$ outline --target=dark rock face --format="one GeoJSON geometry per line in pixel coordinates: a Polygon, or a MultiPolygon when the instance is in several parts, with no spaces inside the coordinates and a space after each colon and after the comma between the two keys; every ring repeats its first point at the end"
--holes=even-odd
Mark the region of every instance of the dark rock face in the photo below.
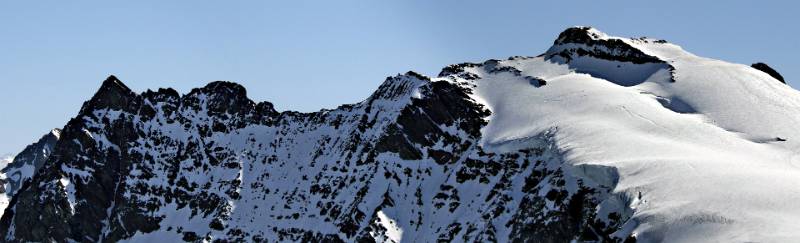
{"type": "Polygon", "coordinates": [[[783,77],[775,70],[766,64],[764,63],[759,62],[751,65],[751,67],[752,67],[761,71],[768,74],[777,80],[785,84],[787,84],[786,83],[783,77]]]}
{"type": "MultiPolygon", "coordinates": [[[[371,97],[361,103],[313,113],[277,112],[269,102],[256,103],[247,98],[245,88],[231,82],[215,82],[182,96],[170,88],[135,94],[112,75],[66,126],[48,158],[31,182],[23,184],[0,221],[0,233],[7,242],[44,241],[112,242],[154,234],[166,241],[243,241],[266,242],[281,241],[370,242],[391,240],[394,225],[402,225],[408,236],[424,241],[520,241],[563,242],[573,240],[620,241],[610,236],[627,218],[597,215],[596,208],[612,188],[584,182],[562,169],[561,153],[550,146],[500,153],[487,151],[479,145],[481,130],[491,112],[470,98],[470,85],[447,81],[432,81],[424,76],[411,72],[387,79],[371,97]],[[385,215],[393,215],[391,222],[385,215]]],[[[478,78],[456,65],[441,72],[447,77],[478,78]]],[[[492,72],[516,72],[490,63],[465,65],[490,68],[492,72]]],[[[546,85],[542,80],[530,77],[534,85],[546,85]]]]}
{"type": "Polygon", "coordinates": [[[572,27],[563,31],[555,41],[553,46],[560,46],[570,44],[577,44],[583,46],[578,48],[569,48],[557,53],[548,54],[552,56],[558,55],[568,60],[574,59],[573,55],[582,56],[589,56],[601,59],[623,62],[630,62],[635,64],[654,63],[665,63],[656,57],[645,54],[640,50],[631,46],[620,39],[603,39],[597,34],[592,32],[590,27],[572,27]]]}
{"type": "Polygon", "coordinates": [[[45,135],[35,143],[28,146],[14,158],[15,159],[4,168],[0,172],[4,174],[6,178],[5,180],[0,180],[3,183],[2,192],[11,197],[19,190],[23,183],[31,179],[35,173],[40,169],[53,151],[53,149],[60,136],[61,130],[55,129],[45,135]]]}
{"type": "MultiPolygon", "coordinates": [[[[634,43],[663,44],[667,41],[644,38],[631,39],[627,42],[617,38],[609,38],[589,27],[572,27],[561,33],[552,46],[544,55],[545,59],[553,62],[565,64],[579,73],[585,73],[595,77],[607,80],[622,86],[633,86],[643,82],[652,75],[661,70],[667,70],[674,76],[674,67],[667,62],[656,57],[645,53],[636,47],[634,43]],[[599,72],[591,66],[597,61],[609,66],[616,66],[616,72],[599,72]],[[588,60],[589,64],[584,63],[588,60]]],[[[670,80],[675,83],[674,77],[670,80]]]]}
{"type": "Polygon", "coordinates": [[[137,96],[133,91],[112,75],[105,80],[96,94],[88,101],[84,104],[81,110],[81,114],[95,110],[104,109],[111,109],[129,111],[137,105],[137,96]]]}

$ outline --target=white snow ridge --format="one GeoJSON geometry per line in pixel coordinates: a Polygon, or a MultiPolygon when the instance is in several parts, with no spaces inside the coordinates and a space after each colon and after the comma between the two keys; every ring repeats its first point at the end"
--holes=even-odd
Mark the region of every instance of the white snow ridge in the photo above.
{"type": "Polygon", "coordinates": [[[594,48],[588,45],[571,43],[553,46],[544,56],[504,61],[497,64],[517,68],[523,75],[538,77],[547,81],[547,86],[532,88],[528,82],[517,76],[488,75],[481,68],[472,71],[485,78],[476,81],[476,99],[484,102],[494,113],[483,133],[483,145],[490,147],[513,141],[524,146],[525,142],[517,142],[554,128],[556,145],[565,152],[566,163],[574,167],[585,165],[609,166],[618,169],[619,181],[613,192],[635,199],[628,206],[634,208],[634,214],[628,224],[639,241],[693,242],[702,241],[795,241],[800,238],[800,204],[800,166],[798,154],[800,150],[800,130],[794,127],[800,120],[800,93],[765,74],[748,66],[698,57],[672,44],[646,39],[623,39],[602,34],[597,38],[618,40],[648,55],[658,58],[673,67],[652,68],[646,64],[602,60],[586,55],[566,63],[551,55],[564,48],[594,48]]]}
{"type": "Polygon", "coordinates": [[[14,196],[0,222],[0,234],[6,242],[48,241],[115,242],[182,241],[317,242],[800,242],[800,131],[792,126],[800,123],[800,93],[766,73],[749,66],[698,57],[665,40],[617,38],[588,27],[566,29],[543,55],[447,66],[435,79],[412,72],[388,78],[368,100],[314,113],[278,112],[267,102],[256,103],[247,98],[244,88],[231,82],[215,82],[182,95],[168,88],[136,94],[112,75],[61,132],[46,161],[14,196]]]}

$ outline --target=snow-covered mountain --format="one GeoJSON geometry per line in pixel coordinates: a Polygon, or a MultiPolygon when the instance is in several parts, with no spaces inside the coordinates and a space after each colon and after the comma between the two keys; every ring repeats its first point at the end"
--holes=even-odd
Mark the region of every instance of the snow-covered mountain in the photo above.
{"type": "Polygon", "coordinates": [[[170,88],[136,94],[115,77],[110,77],[64,128],[47,161],[13,197],[0,222],[0,232],[6,241],[134,241],[333,241],[342,242],[525,241],[538,242],[595,241],[689,242],[706,241],[794,241],[800,239],[800,207],[795,206],[800,199],[800,132],[792,126],[800,121],[800,95],[761,66],[752,67],[699,57],[663,40],[612,37],[587,27],[573,27],[560,34],[552,47],[539,56],[450,65],[434,78],[412,72],[388,78],[370,97],[359,103],[311,113],[277,112],[269,102],[253,103],[242,86],[228,82],[214,82],[183,95],[170,88]]]}
{"type": "Polygon", "coordinates": [[[22,152],[15,156],[8,157],[7,163],[5,160],[0,170],[0,212],[4,210],[13,196],[25,182],[31,179],[36,171],[43,166],[47,160],[60,136],[60,129],[53,129],[42,137],[37,142],[27,146],[22,152]]]}

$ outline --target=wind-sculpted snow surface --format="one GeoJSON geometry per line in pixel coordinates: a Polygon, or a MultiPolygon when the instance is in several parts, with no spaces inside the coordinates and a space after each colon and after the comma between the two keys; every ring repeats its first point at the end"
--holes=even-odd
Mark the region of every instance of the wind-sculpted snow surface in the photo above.
{"type": "Polygon", "coordinates": [[[663,40],[614,38],[591,28],[577,27],[566,30],[544,55],[446,66],[436,79],[411,72],[389,78],[364,102],[312,113],[277,112],[269,102],[256,103],[247,98],[244,87],[228,82],[214,82],[183,95],[168,88],[136,94],[114,77],[108,77],[95,96],[84,104],[78,116],[67,124],[47,161],[29,183],[23,183],[0,221],[0,232],[6,241],[106,242],[197,241],[469,242],[666,241],[788,241],[800,239],[798,227],[800,188],[797,153],[800,135],[791,125],[797,124],[800,99],[796,91],[752,67],[696,57],[663,40]]]}

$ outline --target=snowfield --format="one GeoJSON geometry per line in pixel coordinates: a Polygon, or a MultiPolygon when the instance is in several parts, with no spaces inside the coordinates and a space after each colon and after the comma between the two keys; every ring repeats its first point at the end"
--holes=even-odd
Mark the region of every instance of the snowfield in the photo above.
{"type": "Polygon", "coordinates": [[[617,39],[649,55],[655,56],[673,66],[672,75],[667,67],[656,69],[623,62],[613,62],[586,57],[567,63],[545,58],[565,47],[555,46],[543,56],[518,60],[501,61],[497,65],[513,67],[521,71],[522,76],[504,74],[490,75],[481,68],[469,70],[483,77],[476,82],[474,98],[487,106],[493,113],[487,127],[483,129],[482,146],[502,150],[512,141],[515,146],[525,146],[525,140],[553,130],[557,147],[565,153],[565,162],[577,169],[583,164],[609,166],[618,169],[619,178],[601,178],[597,180],[618,180],[615,191],[624,203],[636,212],[626,226],[641,242],[692,242],[797,241],[800,236],[800,189],[800,131],[795,127],[800,121],[800,93],[766,74],[748,66],[699,57],[685,51],[678,46],[653,40],[612,37],[591,29],[601,39],[617,39]],[[532,76],[546,80],[548,84],[536,89],[523,76],[532,76]]]}

